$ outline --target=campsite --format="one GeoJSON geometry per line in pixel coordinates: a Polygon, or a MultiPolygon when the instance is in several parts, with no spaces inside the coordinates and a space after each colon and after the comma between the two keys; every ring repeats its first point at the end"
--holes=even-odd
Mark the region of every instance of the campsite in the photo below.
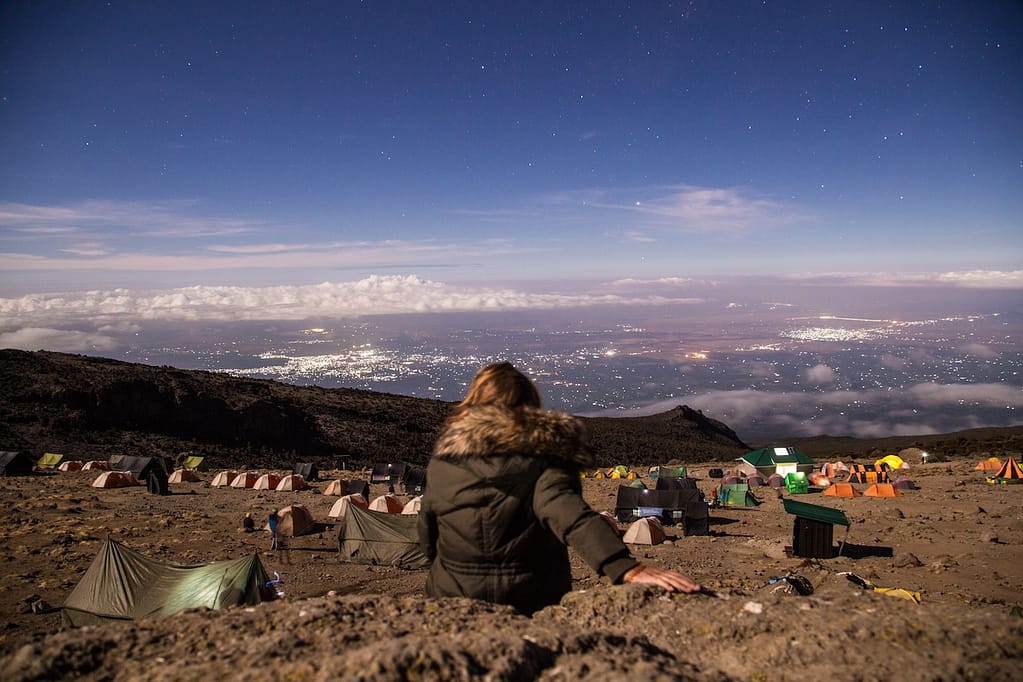
{"type": "MultiPolygon", "coordinates": [[[[2,599],[6,622],[0,638],[0,675],[5,679],[283,679],[591,679],[798,680],[834,679],[901,680],[1010,679],[1023,657],[1020,560],[1023,556],[1023,486],[987,482],[995,471],[978,469],[979,458],[913,464],[906,472],[915,484],[895,497],[823,495],[819,486],[802,493],[779,487],[740,484],[743,504],[711,504],[704,532],[685,533],[682,525],[663,524],[664,542],[630,545],[639,559],[682,571],[700,580],[709,593],[682,597],[641,586],[612,586],[597,578],[573,553],[574,590],[559,604],[525,619],[506,608],[465,600],[430,601],[421,597],[426,574],[413,559],[402,565],[348,563],[339,551],[340,520],[329,514],[345,490],[322,493],[341,476],[368,491],[368,503],[387,496],[393,481],[369,482],[373,472],[322,471],[305,489],[283,490],[210,486],[220,471],[198,471],[198,480],[169,483],[169,495],[153,494],[143,482],[123,488],[93,488],[98,471],[49,469],[31,475],[0,478],[7,523],[2,554],[8,577],[2,599]],[[273,586],[282,598],[214,610],[194,605],[174,615],[67,629],[61,610],[110,540],[146,560],[193,566],[242,561],[246,575],[280,576],[273,586]],[[849,526],[835,525],[829,557],[796,556],[791,552],[798,518],[785,509],[790,502],[829,509],[822,519],[847,518],[849,526]],[[308,509],[312,525],[272,552],[262,527],[272,507],[308,509]],[[242,531],[245,513],[256,518],[256,532],[242,531]]],[[[656,486],[647,466],[634,466],[635,477],[587,476],[582,482],[586,501],[625,531],[627,524],[613,519],[622,486],[656,486]]],[[[723,478],[710,478],[710,472],[736,473],[737,461],[688,464],[687,476],[709,502],[723,478]]],[[[413,491],[399,490],[392,497],[412,508],[413,491]]],[[[356,518],[377,514],[356,503],[356,518]]],[[[284,478],[290,470],[254,472],[284,478]]],[[[853,483],[860,493],[874,484],[853,483]]]]}

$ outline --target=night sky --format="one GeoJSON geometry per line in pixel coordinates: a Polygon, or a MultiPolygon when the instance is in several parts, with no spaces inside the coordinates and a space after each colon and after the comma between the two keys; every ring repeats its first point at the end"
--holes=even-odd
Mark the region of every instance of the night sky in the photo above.
{"type": "Polygon", "coordinates": [[[298,285],[411,275],[446,282],[535,284],[564,277],[590,280],[893,273],[1023,287],[1023,6],[1018,2],[544,2],[488,3],[294,2],[60,2],[13,0],[0,6],[0,296],[97,288],[298,285]]]}

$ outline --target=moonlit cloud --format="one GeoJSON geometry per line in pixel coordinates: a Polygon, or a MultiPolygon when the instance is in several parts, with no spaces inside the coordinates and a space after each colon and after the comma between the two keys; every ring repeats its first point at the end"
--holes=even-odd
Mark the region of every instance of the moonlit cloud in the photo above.
{"type": "Polygon", "coordinates": [[[833,369],[824,364],[819,364],[807,369],[805,373],[806,378],[810,383],[819,384],[826,384],[833,383],[835,379],[835,373],[833,369]]]}
{"type": "Polygon", "coordinates": [[[340,318],[382,314],[547,309],[605,305],[686,303],[686,299],[649,295],[624,296],[605,293],[560,294],[548,293],[528,293],[521,290],[462,287],[410,276],[372,276],[355,282],[327,282],[315,285],[259,287],[202,286],[143,292],[124,289],[54,294],[34,294],[17,298],[0,299],[0,326],[53,326],[78,320],[109,321],[138,319],[239,321],[244,320],[296,320],[323,316],[340,318]]]}
{"type": "Polygon", "coordinates": [[[970,406],[1016,409],[1023,408],[1023,391],[1018,387],[997,383],[971,384],[950,384],[920,383],[899,391],[873,390],[816,393],[759,391],[753,390],[713,391],[651,403],[635,409],[590,413],[586,416],[641,416],[661,413],[683,404],[702,411],[705,415],[735,427],[755,423],[757,430],[791,434],[795,437],[825,434],[861,437],[882,437],[894,435],[920,435],[999,425],[987,423],[971,414],[970,406]],[[852,405],[870,405],[874,413],[885,415],[871,420],[857,417],[852,405]],[[828,409],[822,412],[816,408],[823,405],[828,409]]]}
{"type": "Polygon", "coordinates": [[[35,350],[44,349],[54,351],[73,353],[90,353],[110,351],[120,347],[119,342],[112,337],[103,334],[61,329],[27,327],[4,333],[0,331],[0,348],[11,348],[25,350],[35,350]]]}
{"type": "MultiPolygon", "coordinates": [[[[805,221],[810,213],[802,207],[770,198],[754,196],[741,189],[676,185],[647,188],[623,189],[588,189],[549,195],[548,199],[552,204],[613,213],[626,222],[633,220],[631,231],[648,230],[688,233],[720,233],[737,234],[805,221]]],[[[628,229],[622,229],[621,233],[630,233],[628,229]]]]}
{"type": "Polygon", "coordinates": [[[1023,289],[1023,270],[1004,271],[994,270],[974,270],[958,272],[890,272],[814,273],[808,274],[794,273],[782,275],[782,279],[810,284],[821,284],[855,286],[899,287],[951,286],[962,288],[1007,289],[1023,289]]]}
{"type": "Polygon", "coordinates": [[[0,227],[23,231],[50,232],[113,230],[122,236],[126,233],[160,238],[181,237],[208,237],[220,235],[246,233],[265,227],[265,223],[234,217],[195,216],[196,202],[184,201],[162,201],[158,202],[90,200],[61,206],[40,206],[9,202],[0,204],[0,227]]]}

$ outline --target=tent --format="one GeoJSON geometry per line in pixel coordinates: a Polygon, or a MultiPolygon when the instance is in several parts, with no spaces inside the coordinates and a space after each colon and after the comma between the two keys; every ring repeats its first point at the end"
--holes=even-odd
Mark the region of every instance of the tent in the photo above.
{"type": "Polygon", "coordinates": [[[831,483],[830,479],[826,475],[821,472],[812,472],[807,476],[808,484],[817,487],[828,487],[831,483]]]}
{"type": "Polygon", "coordinates": [[[865,483],[884,483],[888,481],[887,470],[887,465],[852,465],[847,482],[865,483]]]}
{"type": "Polygon", "coordinates": [[[1023,482],[1023,471],[1013,458],[1009,457],[999,470],[989,481],[1003,484],[1012,483],[1014,484],[1023,482]]]}
{"type": "Polygon", "coordinates": [[[34,463],[27,453],[16,451],[5,451],[0,453],[0,475],[5,476],[21,476],[33,474],[34,463]]]}
{"type": "Polygon", "coordinates": [[[339,496],[343,494],[348,483],[348,481],[344,479],[334,479],[327,484],[323,491],[323,495],[337,495],[339,496]]]}
{"type": "Polygon", "coordinates": [[[785,486],[788,491],[793,494],[800,494],[809,492],[809,486],[805,472],[790,472],[785,477],[785,486]]]}
{"type": "Polygon", "coordinates": [[[317,466],[310,462],[306,462],[302,463],[294,463],[292,473],[301,476],[305,481],[309,481],[311,482],[319,480],[319,474],[317,466]]]}
{"type": "Polygon", "coordinates": [[[257,555],[253,554],[245,558],[200,565],[178,565],[148,558],[109,538],[100,549],[92,564],[64,603],[62,610],[64,625],[79,626],[152,617],[168,616],[186,609],[203,607],[217,609],[235,605],[254,605],[265,599],[262,592],[269,578],[257,555]]]}
{"type": "Polygon", "coordinates": [[[914,481],[904,477],[900,477],[892,481],[892,485],[897,489],[902,490],[914,490],[919,488],[914,481]]]}
{"type": "Polygon", "coordinates": [[[755,474],[748,477],[745,481],[746,485],[751,488],[756,487],[761,487],[767,485],[766,479],[758,474],[755,474]]]}
{"type": "Polygon", "coordinates": [[[210,484],[211,487],[226,487],[231,486],[234,481],[239,475],[237,471],[221,471],[215,475],[210,484]]]}
{"type": "Polygon", "coordinates": [[[81,471],[84,466],[83,462],[79,460],[65,460],[58,466],[58,470],[65,472],[70,472],[81,471]]]}
{"type": "MultiPolygon", "coordinates": [[[[283,536],[294,537],[302,535],[309,532],[313,529],[314,524],[312,516],[308,509],[303,505],[296,504],[282,508],[278,512],[280,519],[278,526],[278,535],[283,536]]],[[[270,530],[267,524],[266,530],[270,530]]]]}
{"type": "Polygon", "coordinates": [[[48,453],[44,453],[37,462],[36,465],[39,469],[56,469],[64,459],[64,454],[48,453]]]}
{"type": "Polygon", "coordinates": [[[411,495],[422,494],[425,489],[427,472],[426,468],[413,466],[406,469],[399,488],[400,492],[411,495]]]}
{"type": "Polygon", "coordinates": [[[363,564],[385,565],[411,569],[425,568],[429,563],[419,544],[417,516],[375,512],[350,504],[341,523],[338,538],[339,556],[342,561],[363,564]]]}
{"type": "Polygon", "coordinates": [[[642,489],[646,489],[647,485],[643,481],[639,479],[634,479],[629,485],[630,487],[635,488],[642,489]]]}
{"type": "Polygon", "coordinates": [[[829,479],[833,480],[849,472],[849,467],[841,461],[830,463],[825,463],[821,468],[821,472],[829,479]]]}
{"type": "Polygon", "coordinates": [[[107,471],[100,474],[92,483],[92,487],[103,488],[114,488],[136,486],[142,484],[129,472],[111,471],[107,471]]]}
{"type": "Polygon", "coordinates": [[[662,543],[665,539],[665,534],[662,526],[659,520],[653,517],[645,517],[639,519],[631,524],[627,529],[623,537],[623,542],[630,544],[653,545],[662,543]]]}
{"type": "Polygon", "coordinates": [[[422,495],[411,498],[402,508],[401,514],[408,515],[414,515],[419,514],[422,502],[422,495]]]}
{"type": "Polygon", "coordinates": [[[306,483],[305,479],[300,475],[296,474],[289,474],[280,479],[280,480],[274,489],[277,491],[296,491],[305,489],[309,487],[306,483]]]}
{"type": "Polygon", "coordinates": [[[390,513],[394,514],[402,512],[404,505],[396,496],[390,494],[386,494],[377,497],[371,501],[368,508],[373,511],[377,512],[390,513]]]}
{"type": "Polygon", "coordinates": [[[997,471],[1001,469],[1003,463],[996,457],[991,457],[978,463],[974,470],[979,471],[997,471]]]}
{"type": "Polygon", "coordinates": [[[615,510],[615,516],[620,523],[631,523],[639,518],[650,516],[657,516],[663,525],[681,524],[685,535],[706,535],[709,531],[709,516],[708,505],[700,489],[690,488],[666,489],[657,490],[634,488],[628,485],[619,485],[615,510]]]}
{"type": "Polygon", "coordinates": [[[775,473],[767,477],[767,483],[769,487],[774,488],[781,488],[785,487],[785,478],[781,474],[775,473]]]}
{"type": "Polygon", "coordinates": [[[167,477],[167,469],[162,457],[140,456],[122,456],[114,463],[112,462],[111,468],[116,471],[129,472],[140,481],[144,481],[148,479],[151,473],[161,476],[165,481],[167,477]]]}
{"type": "Polygon", "coordinates": [[[748,475],[759,473],[764,476],[768,476],[773,473],[778,473],[784,476],[791,472],[801,472],[808,473],[816,467],[813,459],[792,447],[781,447],[779,448],[764,448],[747,453],[737,460],[742,463],[738,466],[739,472],[748,475]]]}
{"type": "Polygon", "coordinates": [[[749,490],[748,485],[744,483],[727,484],[723,483],[718,486],[718,497],[720,504],[727,506],[742,507],[756,507],[759,503],[749,490]]]}
{"type": "Polygon", "coordinates": [[[333,505],[328,514],[330,518],[340,519],[344,517],[349,505],[354,505],[366,508],[368,507],[368,503],[362,495],[358,494],[350,494],[340,497],[333,505]]]}
{"type": "Polygon", "coordinates": [[[205,458],[197,456],[186,456],[181,463],[181,468],[188,470],[200,472],[208,470],[208,466],[205,462],[205,458]]]}
{"type": "Polygon", "coordinates": [[[731,485],[741,483],[744,481],[740,476],[736,475],[727,475],[720,480],[721,484],[726,484],[731,485]]]}
{"type": "Polygon", "coordinates": [[[201,479],[194,470],[188,469],[176,469],[168,478],[168,482],[171,483],[197,482],[201,479]]]}
{"type": "Polygon", "coordinates": [[[656,478],[687,478],[687,468],[684,466],[668,466],[662,465],[657,467],[656,471],[652,476],[656,478]]]}
{"type": "Polygon", "coordinates": [[[253,490],[276,490],[277,486],[281,482],[281,477],[275,473],[265,473],[258,478],[252,486],[253,490]]]}
{"type": "Polygon", "coordinates": [[[893,486],[891,483],[875,483],[865,490],[863,494],[864,496],[875,497],[897,497],[902,495],[901,491],[893,486]]]}
{"type": "Polygon", "coordinates": [[[394,463],[375,463],[370,478],[370,483],[380,483],[395,484],[401,481],[407,467],[406,463],[402,462],[394,463]]]}
{"type": "Polygon", "coordinates": [[[93,470],[104,471],[109,471],[110,467],[108,463],[104,461],[98,460],[92,460],[85,462],[82,468],[85,471],[93,470]]]}
{"type": "MultiPolygon", "coordinates": [[[[660,490],[691,489],[696,489],[697,487],[695,479],[685,478],[680,478],[658,477],[655,481],[655,489],[660,490]]],[[[643,482],[637,479],[631,485],[643,482]]]]}
{"type": "Polygon", "coordinates": [[[260,477],[258,473],[250,471],[246,472],[240,473],[231,481],[230,486],[234,488],[253,488],[260,477]]]}
{"type": "Polygon", "coordinates": [[[360,495],[363,499],[368,501],[370,498],[370,487],[367,482],[359,480],[353,480],[348,482],[348,483],[344,490],[343,495],[349,495],[356,494],[360,495]]]}
{"type": "Polygon", "coordinates": [[[857,497],[862,495],[851,483],[834,483],[823,491],[823,495],[827,496],[844,497],[857,497]]]}
{"type": "Polygon", "coordinates": [[[875,467],[879,467],[882,465],[886,465],[891,469],[895,470],[904,468],[908,469],[909,465],[904,462],[903,459],[896,455],[889,455],[875,461],[875,467]]]}

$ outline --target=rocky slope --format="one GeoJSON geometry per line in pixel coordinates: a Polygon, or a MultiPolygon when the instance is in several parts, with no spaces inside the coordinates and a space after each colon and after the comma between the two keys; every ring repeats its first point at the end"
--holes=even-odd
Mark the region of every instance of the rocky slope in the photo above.
{"type": "MultiPolygon", "coordinates": [[[[313,461],[323,469],[344,457],[354,466],[381,461],[401,461],[424,466],[439,428],[452,406],[444,402],[361,390],[295,386],[272,381],[235,378],[221,373],[149,366],[92,357],[47,352],[0,351],[0,449],[25,450],[34,456],[56,451],[74,459],[107,459],[111,453],[173,457],[185,450],[207,458],[216,467],[282,467],[297,461],[313,461]]],[[[682,405],[666,414],[651,417],[587,420],[599,465],[608,466],[627,461],[691,461],[735,458],[749,449],[730,428],[682,405]]]]}

